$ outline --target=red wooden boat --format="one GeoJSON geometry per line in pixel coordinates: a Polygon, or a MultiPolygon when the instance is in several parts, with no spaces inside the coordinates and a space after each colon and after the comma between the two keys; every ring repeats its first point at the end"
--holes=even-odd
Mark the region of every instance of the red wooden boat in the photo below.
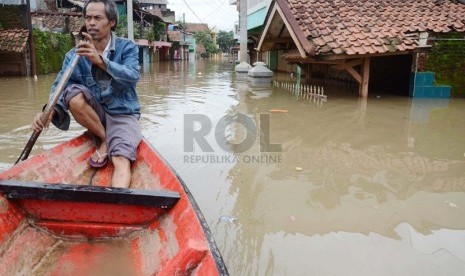
{"type": "Polygon", "coordinates": [[[228,275],[227,270],[206,222],[192,196],[182,181],[146,141],[142,141],[138,149],[138,157],[132,168],[131,189],[109,188],[113,168],[111,164],[99,170],[93,169],[86,163],[95,148],[89,134],[85,134],[20,163],[0,174],[0,275],[228,275]]]}

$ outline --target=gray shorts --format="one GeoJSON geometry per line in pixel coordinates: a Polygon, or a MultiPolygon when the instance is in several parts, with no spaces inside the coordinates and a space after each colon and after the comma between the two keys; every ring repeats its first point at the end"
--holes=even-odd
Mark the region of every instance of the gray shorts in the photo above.
{"type": "Polygon", "coordinates": [[[115,156],[122,156],[132,161],[136,161],[136,153],[138,145],[142,139],[141,128],[139,122],[139,116],[135,114],[131,115],[113,115],[106,113],[102,106],[97,101],[90,90],[86,86],[74,84],[67,87],[63,92],[63,98],[67,109],[69,109],[69,101],[75,96],[81,92],[88,103],[96,112],[106,130],[106,140],[108,148],[108,153],[110,157],[115,156]]]}

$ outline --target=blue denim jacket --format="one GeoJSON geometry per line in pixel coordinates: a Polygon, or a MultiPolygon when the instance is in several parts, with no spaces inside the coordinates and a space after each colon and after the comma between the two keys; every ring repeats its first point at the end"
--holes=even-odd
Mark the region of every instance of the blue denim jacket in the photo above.
{"type": "MultiPolygon", "coordinates": [[[[124,115],[133,114],[140,115],[140,107],[136,91],[136,84],[140,77],[140,69],[138,55],[138,46],[133,42],[127,39],[118,37],[112,32],[112,36],[108,58],[103,57],[107,70],[106,72],[100,68],[93,65],[86,57],[80,57],[79,61],[68,82],[65,87],[67,87],[72,84],[80,84],[85,86],[91,90],[95,98],[102,106],[107,113],[114,115],[124,115]]],[[[63,97],[60,98],[55,109],[57,111],[52,123],[59,128],[65,130],[69,129],[69,113],[63,101],[63,97]]],[[[67,68],[75,55],[75,47],[66,54],[62,68],[52,86],[50,94],[50,99],[52,98],[55,89],[67,68]]]]}

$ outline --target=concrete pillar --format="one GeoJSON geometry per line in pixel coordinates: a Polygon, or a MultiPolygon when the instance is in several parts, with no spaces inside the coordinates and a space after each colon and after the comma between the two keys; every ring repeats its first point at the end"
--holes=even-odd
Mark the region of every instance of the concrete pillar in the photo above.
{"type": "Polygon", "coordinates": [[[128,39],[134,41],[133,21],[133,5],[132,0],[127,0],[127,19],[128,35],[128,39]]]}
{"type": "Polygon", "coordinates": [[[247,54],[248,56],[247,49],[247,0],[240,0],[240,64],[239,64],[235,67],[235,71],[241,73],[247,73],[250,68],[251,70],[251,65],[247,63],[247,54]]]}
{"type": "Polygon", "coordinates": [[[260,86],[269,87],[271,84],[272,78],[274,73],[265,66],[257,62],[258,64],[253,68],[248,71],[248,79],[252,87],[253,86],[260,86]]]}

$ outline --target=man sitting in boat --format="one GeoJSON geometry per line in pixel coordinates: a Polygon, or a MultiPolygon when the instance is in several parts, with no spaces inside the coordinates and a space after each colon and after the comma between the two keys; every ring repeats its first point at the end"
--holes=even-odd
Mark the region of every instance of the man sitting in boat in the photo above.
{"type": "MultiPolygon", "coordinates": [[[[110,158],[114,166],[114,172],[112,178],[112,186],[125,188],[129,186],[131,177],[130,164],[136,157],[136,150],[142,138],[141,129],[139,122],[140,114],[140,107],[136,91],[136,84],[140,77],[140,69],[138,57],[138,46],[132,41],[118,37],[113,32],[118,22],[118,13],[114,0],[90,0],[85,3],[83,14],[87,31],[82,33],[85,39],[80,41],[77,46],[67,53],[62,68],[53,85],[50,94],[51,99],[61,78],[75,54],[81,57],[68,82],[65,89],[52,114],[52,123],[61,130],[68,130],[70,123],[70,118],[67,111],[70,110],[76,121],[91,132],[101,143],[90,158],[89,163],[92,167],[99,168],[105,166],[110,158]]],[[[32,126],[34,131],[48,130],[48,124],[41,123],[41,112],[35,116],[32,126]]]]}

